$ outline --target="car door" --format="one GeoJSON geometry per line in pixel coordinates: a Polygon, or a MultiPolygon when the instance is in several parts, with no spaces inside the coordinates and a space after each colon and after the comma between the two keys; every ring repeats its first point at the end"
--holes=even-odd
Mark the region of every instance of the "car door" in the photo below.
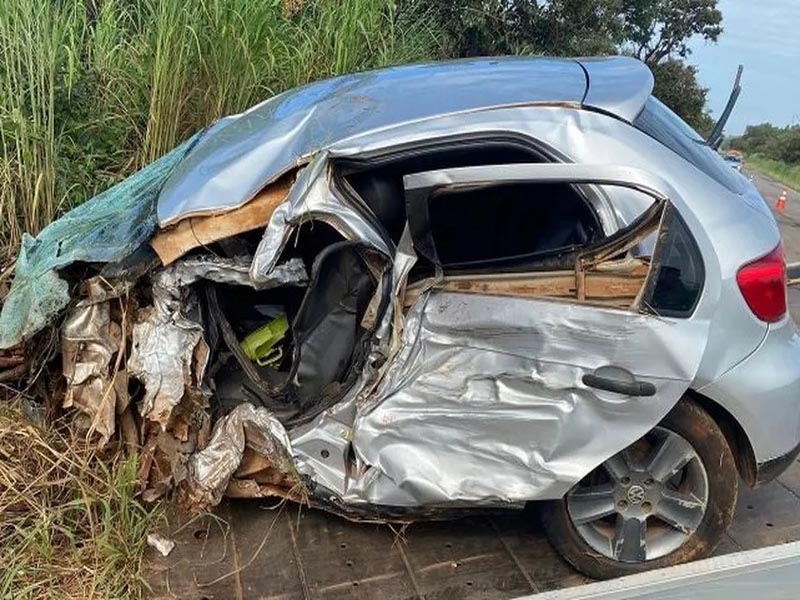
{"type": "MultiPolygon", "coordinates": [[[[409,231],[419,260],[430,265],[431,276],[408,287],[401,345],[371,401],[362,405],[353,428],[353,451],[367,472],[350,495],[376,504],[393,506],[494,505],[560,497],[594,468],[641,437],[664,417],[690,386],[705,348],[709,323],[691,314],[701,290],[694,288],[694,300],[660,310],[651,308],[654,291],[682,278],[670,266],[687,246],[688,231],[671,203],[672,188],[659,176],[631,168],[566,164],[519,164],[449,169],[405,176],[409,231]],[[450,273],[439,257],[430,225],[429,200],[445,192],[457,203],[460,191],[517,183],[591,185],[601,190],[616,186],[634,189],[653,198],[653,205],[635,221],[618,232],[525,264],[517,258],[474,272],[450,273]],[[631,249],[659,230],[652,259],[633,258],[631,249]],[[628,276],[638,282],[632,288],[628,276]]],[[[688,279],[702,277],[702,260],[694,246],[694,271],[688,279]]]]}

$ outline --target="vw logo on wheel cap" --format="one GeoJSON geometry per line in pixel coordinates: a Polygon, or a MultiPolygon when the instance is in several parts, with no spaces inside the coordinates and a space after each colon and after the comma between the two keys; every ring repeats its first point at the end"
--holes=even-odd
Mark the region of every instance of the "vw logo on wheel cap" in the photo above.
{"type": "Polygon", "coordinates": [[[634,505],[638,505],[642,503],[645,497],[645,492],[644,488],[638,485],[633,485],[628,489],[627,494],[627,500],[630,504],[634,505]]]}

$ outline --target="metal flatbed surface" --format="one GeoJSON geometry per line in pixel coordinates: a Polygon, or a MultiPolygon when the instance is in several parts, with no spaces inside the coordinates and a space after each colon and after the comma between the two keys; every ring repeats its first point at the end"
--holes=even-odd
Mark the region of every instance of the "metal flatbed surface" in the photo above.
{"type": "MultiPolygon", "coordinates": [[[[204,517],[184,525],[175,525],[176,548],[168,557],[151,560],[151,581],[155,597],[199,599],[208,598],[369,598],[402,599],[511,598],[590,583],[561,560],[545,539],[534,514],[473,518],[451,522],[415,524],[400,532],[387,526],[351,523],[322,512],[286,504],[281,508],[259,501],[226,501],[215,518],[204,517]]],[[[717,555],[800,540],[800,463],[795,463],[782,477],[757,490],[742,489],[735,521],[717,555]]]]}

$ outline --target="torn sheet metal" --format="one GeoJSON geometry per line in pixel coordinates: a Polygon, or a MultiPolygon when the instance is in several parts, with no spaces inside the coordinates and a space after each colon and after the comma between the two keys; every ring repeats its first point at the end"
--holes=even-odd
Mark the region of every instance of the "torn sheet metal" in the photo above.
{"type": "Polygon", "coordinates": [[[351,480],[348,474],[353,469],[351,451],[352,429],[358,406],[365,407],[372,397],[372,393],[401,346],[403,326],[403,295],[409,273],[417,259],[407,226],[398,244],[393,263],[391,284],[392,288],[391,301],[382,315],[373,337],[373,342],[364,366],[359,376],[347,393],[337,404],[324,411],[311,422],[291,429],[290,434],[294,456],[300,472],[310,477],[325,490],[343,497],[351,480]]]}
{"type": "Polygon", "coordinates": [[[58,274],[58,270],[75,262],[106,263],[118,261],[130,255],[150,238],[157,227],[156,210],[156,198],[164,182],[176,166],[192,149],[203,134],[198,133],[163,157],[120,183],[55,220],[35,238],[24,234],[9,295],[5,298],[0,315],[0,349],[11,347],[33,335],[51,322],[68,304],[70,299],[68,285],[58,274]]]}
{"type": "Polygon", "coordinates": [[[292,481],[292,486],[299,483],[291,456],[291,445],[286,431],[282,424],[265,408],[243,403],[216,422],[208,445],[190,458],[188,465],[188,477],[180,484],[184,502],[198,511],[218,504],[229,485],[230,480],[237,472],[244,480],[258,472],[271,471],[278,482],[292,481]],[[250,450],[263,460],[257,467],[253,467],[254,460],[248,461],[249,468],[240,469],[246,450],[250,450]]]}
{"type": "Polygon", "coordinates": [[[386,256],[390,256],[391,252],[383,238],[372,224],[367,221],[359,212],[350,208],[331,188],[329,173],[330,164],[326,153],[319,153],[311,163],[299,173],[298,178],[286,201],[275,210],[254,256],[251,268],[251,279],[257,283],[266,281],[270,276],[284,248],[290,241],[291,235],[295,228],[305,221],[312,220],[320,220],[334,227],[345,239],[358,241],[377,250],[386,256]]]}
{"type": "Polygon", "coordinates": [[[376,401],[362,408],[353,426],[353,448],[359,460],[371,467],[348,487],[344,502],[399,506],[418,506],[448,504],[492,505],[561,497],[568,489],[600,463],[641,437],[671,409],[692,381],[702,356],[708,322],[689,320],[679,323],[631,312],[548,301],[486,297],[448,293],[428,293],[414,306],[406,321],[402,348],[376,393],[376,401]],[[582,382],[583,375],[609,365],[656,386],[657,395],[646,398],[629,397],[590,388],[582,382]]]}
{"type": "Polygon", "coordinates": [[[166,427],[173,409],[181,400],[187,388],[199,389],[209,357],[209,349],[203,338],[203,329],[199,322],[187,316],[196,304],[196,300],[191,290],[182,290],[169,287],[169,276],[167,271],[161,271],[152,276],[153,305],[139,309],[133,329],[131,354],[128,360],[128,373],[144,383],[145,393],[140,409],[142,416],[161,424],[162,428],[166,427]]]}
{"type": "Polygon", "coordinates": [[[64,408],[75,407],[90,418],[89,432],[97,432],[100,436],[99,445],[105,445],[115,431],[117,412],[122,412],[127,404],[127,374],[114,363],[113,357],[124,349],[123,331],[119,324],[111,320],[111,309],[109,301],[103,301],[76,307],[71,311],[62,328],[62,366],[67,385],[67,390],[63,403],[64,408]]]}
{"type": "Polygon", "coordinates": [[[228,258],[211,255],[200,255],[181,260],[171,265],[158,274],[159,285],[168,289],[175,290],[185,287],[202,279],[219,283],[248,286],[260,290],[283,286],[301,286],[308,284],[308,274],[301,258],[292,258],[274,267],[267,276],[256,282],[250,277],[251,257],[228,258]]]}
{"type": "MultiPolygon", "coordinates": [[[[317,82],[276,96],[239,115],[216,124],[189,159],[169,178],[159,197],[158,218],[161,225],[166,226],[188,216],[232,209],[250,200],[264,186],[311,156],[337,142],[367,132],[447,114],[511,105],[543,102],[580,104],[588,87],[584,71],[576,60],[535,57],[476,58],[474,59],[397,67],[348,75],[317,82]]],[[[640,62],[619,57],[606,59],[624,73],[650,72],[640,62]]]]}

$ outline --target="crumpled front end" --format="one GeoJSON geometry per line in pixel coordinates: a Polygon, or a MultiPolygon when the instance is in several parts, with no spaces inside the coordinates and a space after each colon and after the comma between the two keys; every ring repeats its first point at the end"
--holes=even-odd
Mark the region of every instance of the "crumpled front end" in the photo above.
{"type": "MultiPolygon", "coordinates": [[[[411,520],[465,507],[519,507],[529,500],[559,497],[595,467],[646,433],[667,414],[692,379],[703,352],[707,321],[673,323],[646,308],[670,229],[679,220],[664,193],[650,193],[655,202],[625,229],[603,238],[599,222],[588,223],[599,234],[547,255],[530,269],[450,275],[443,270],[427,221],[427,189],[406,193],[399,238],[391,239],[372,210],[333,176],[334,159],[322,150],[256,192],[251,201],[215,212],[191,213],[158,229],[153,206],[169,172],[192,147],[189,142],[173,155],[64,217],[23,248],[12,290],[0,317],[2,346],[38,346],[36,371],[43,374],[54,361],[66,385],[58,401],[73,417],[75,428],[101,445],[117,443],[140,454],[140,481],[145,499],[155,499],[174,491],[193,510],[206,510],[228,497],[277,496],[322,507],[352,518],[411,520]],[[596,389],[591,382],[605,378],[654,392],[646,399],[596,389]],[[636,256],[629,251],[660,231],[653,256],[636,256]],[[33,293],[42,301],[24,304],[33,293]]],[[[421,185],[455,188],[460,171],[417,175],[421,185]]],[[[557,183],[576,165],[520,165],[557,183]]],[[[564,199],[586,208],[580,195],[568,185],[564,199]]],[[[473,194],[483,193],[481,179],[463,186],[473,194]]],[[[569,234],[571,219],[554,219],[569,234]]],[[[592,182],[592,173],[580,171],[578,181],[592,182]]]]}
{"type": "Polygon", "coordinates": [[[385,241],[364,219],[332,195],[327,178],[328,158],[323,154],[306,169],[284,177],[262,190],[252,201],[232,211],[186,218],[165,229],[157,229],[154,210],[160,188],[173,168],[191,150],[193,139],[167,157],[55,222],[34,240],[26,238],[10,293],[2,307],[2,347],[25,348],[28,356],[47,357],[28,367],[44,374],[56,364],[66,383],[58,404],[72,416],[75,429],[103,446],[118,442],[141,455],[140,480],[146,499],[154,499],[178,488],[180,498],[197,511],[214,506],[225,494],[237,496],[282,495],[299,501],[308,498],[309,480],[298,475],[287,431],[336,403],[358,379],[388,295],[390,261],[385,241]],[[46,343],[47,352],[30,350],[46,343]]]}

